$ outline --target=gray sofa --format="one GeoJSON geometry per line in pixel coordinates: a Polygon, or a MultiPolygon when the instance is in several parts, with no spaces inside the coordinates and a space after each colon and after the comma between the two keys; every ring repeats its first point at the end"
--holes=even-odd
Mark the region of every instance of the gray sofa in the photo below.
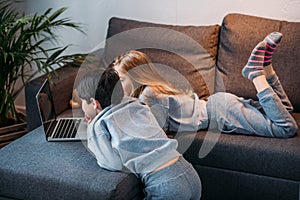
{"type": "MultiPolygon", "coordinates": [[[[96,52],[96,58],[100,59],[94,67],[104,67],[111,61],[113,57],[129,49],[138,49],[147,53],[155,64],[160,67],[164,76],[180,86],[193,88],[200,98],[207,98],[210,94],[220,91],[230,92],[242,97],[256,99],[255,90],[251,82],[241,76],[241,70],[247,61],[251,51],[255,45],[271,32],[276,31],[283,33],[284,37],[273,58],[274,67],[295,109],[294,117],[300,126],[300,81],[298,77],[300,73],[300,23],[282,21],[238,14],[228,14],[224,19],[221,25],[201,26],[175,26],[149,23],[117,18],[112,18],[109,22],[109,26],[105,48],[96,52]],[[181,75],[179,79],[177,72],[181,75]]],[[[28,129],[33,131],[0,150],[0,193],[2,197],[17,199],[141,199],[143,195],[141,182],[133,175],[119,172],[111,172],[99,168],[95,160],[86,149],[84,143],[47,143],[36,120],[36,106],[34,102],[34,96],[45,75],[31,82],[26,88],[26,97],[28,129]],[[62,150],[67,151],[60,155],[62,150]]],[[[217,199],[225,199],[298,200],[300,196],[300,130],[295,137],[287,139],[266,138],[262,137],[233,134],[216,133],[210,130],[203,130],[196,133],[167,133],[172,137],[176,138],[179,142],[178,150],[182,152],[185,158],[192,163],[202,180],[202,199],[212,200],[217,199]],[[211,149],[204,153],[200,150],[207,144],[211,149]]],[[[70,112],[69,101],[72,97],[72,90],[77,78],[78,67],[67,66],[57,70],[59,75],[51,86],[56,109],[59,114],[65,115],[70,112]]]]}

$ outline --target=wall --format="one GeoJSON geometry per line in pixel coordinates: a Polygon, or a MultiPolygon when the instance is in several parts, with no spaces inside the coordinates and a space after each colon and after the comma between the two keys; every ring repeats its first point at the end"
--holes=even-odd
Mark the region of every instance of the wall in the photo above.
{"type": "MultiPolygon", "coordinates": [[[[23,9],[27,13],[42,12],[50,7],[54,8],[69,7],[64,16],[71,18],[74,21],[81,23],[87,34],[87,36],[75,31],[64,30],[60,31],[62,45],[69,44],[75,44],[66,52],[89,52],[103,46],[106,35],[108,20],[113,16],[121,17],[158,23],[189,25],[198,25],[221,24],[224,16],[229,13],[235,12],[252,15],[276,19],[291,21],[300,22],[300,0],[263,0],[195,0],[153,0],[149,1],[135,0],[68,0],[25,0],[23,9]]],[[[19,107],[24,109],[24,94],[21,94],[16,103],[19,107]]]]}
{"type": "Polygon", "coordinates": [[[70,43],[77,45],[71,48],[71,51],[87,52],[93,49],[95,46],[103,44],[106,34],[108,21],[110,17],[115,16],[160,23],[175,24],[201,25],[212,24],[220,24],[224,16],[229,13],[236,12],[270,18],[292,21],[300,21],[300,0],[266,0],[262,1],[258,0],[181,0],[153,0],[149,1],[133,0],[84,0],[26,0],[26,13],[40,12],[45,10],[50,7],[56,8],[63,7],[69,7],[65,15],[82,24],[87,33],[87,37],[77,32],[61,32],[63,36],[62,40],[67,44],[70,43]]]}

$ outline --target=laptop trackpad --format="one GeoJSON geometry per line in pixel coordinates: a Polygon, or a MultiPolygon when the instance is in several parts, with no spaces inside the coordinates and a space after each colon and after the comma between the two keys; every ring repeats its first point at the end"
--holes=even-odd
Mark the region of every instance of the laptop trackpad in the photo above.
{"type": "Polygon", "coordinates": [[[81,140],[87,140],[87,123],[82,120],[81,121],[78,128],[76,136],[77,137],[81,140]]]}

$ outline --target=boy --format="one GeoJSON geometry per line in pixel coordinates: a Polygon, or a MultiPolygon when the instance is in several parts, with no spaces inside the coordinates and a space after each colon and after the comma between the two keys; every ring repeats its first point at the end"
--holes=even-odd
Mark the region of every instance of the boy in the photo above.
{"type": "Polygon", "coordinates": [[[87,129],[88,145],[89,150],[94,154],[100,167],[114,171],[128,171],[135,174],[142,181],[145,186],[145,198],[148,199],[195,199],[199,200],[201,195],[201,182],[199,176],[190,163],[187,162],[176,150],[178,144],[176,140],[169,139],[159,125],[151,112],[149,107],[137,99],[130,97],[124,97],[124,92],[117,73],[112,68],[108,68],[101,74],[94,71],[84,76],[77,86],[77,95],[82,99],[82,108],[85,114],[85,120],[89,124],[87,129]]]}

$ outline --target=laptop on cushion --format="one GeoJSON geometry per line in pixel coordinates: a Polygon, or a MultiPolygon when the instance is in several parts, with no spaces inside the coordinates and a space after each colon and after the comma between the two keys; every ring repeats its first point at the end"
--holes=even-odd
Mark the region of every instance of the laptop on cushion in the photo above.
{"type": "Polygon", "coordinates": [[[86,122],[84,122],[83,118],[58,118],[54,108],[54,104],[50,87],[49,79],[46,79],[37,93],[36,98],[39,113],[39,117],[45,133],[47,141],[77,141],[86,140],[86,130],[87,126],[86,122]]]}

